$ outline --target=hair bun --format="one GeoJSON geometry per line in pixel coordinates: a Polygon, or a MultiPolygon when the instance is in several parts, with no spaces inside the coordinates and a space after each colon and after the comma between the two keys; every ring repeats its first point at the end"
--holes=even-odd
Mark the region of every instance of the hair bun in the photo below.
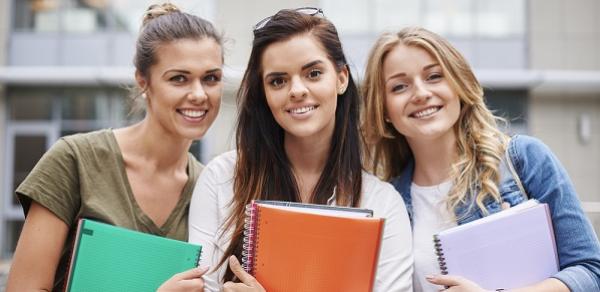
{"type": "Polygon", "coordinates": [[[180,12],[180,9],[175,5],[169,2],[165,2],[167,3],[159,4],[154,4],[148,7],[148,8],[144,14],[142,25],[143,26],[145,26],[148,22],[161,16],[176,12],[180,12]]]}

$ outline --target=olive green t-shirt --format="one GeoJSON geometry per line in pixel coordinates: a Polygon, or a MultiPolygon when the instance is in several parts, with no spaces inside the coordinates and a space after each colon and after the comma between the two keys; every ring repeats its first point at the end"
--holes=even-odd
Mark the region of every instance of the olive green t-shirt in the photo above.
{"type": "Polygon", "coordinates": [[[193,188],[203,166],[190,154],[187,167],[188,179],[182,191],[179,201],[163,226],[158,226],[144,213],[135,200],[127,177],[123,158],[112,130],[106,129],[93,132],[63,137],[56,142],[44,155],[27,177],[15,191],[26,216],[32,201],[46,207],[71,228],[56,273],[54,290],[62,289],[74,233],[79,218],[87,218],[155,235],[186,241],[188,234],[188,210],[193,188]]]}

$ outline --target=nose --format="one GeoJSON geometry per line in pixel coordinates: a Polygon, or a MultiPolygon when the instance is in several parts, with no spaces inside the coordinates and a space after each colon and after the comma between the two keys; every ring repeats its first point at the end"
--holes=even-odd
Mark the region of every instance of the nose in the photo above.
{"type": "Polygon", "coordinates": [[[420,103],[428,100],[432,97],[432,93],[424,82],[419,80],[420,81],[415,81],[414,86],[414,91],[413,102],[420,103]]]}
{"type": "Polygon", "coordinates": [[[191,102],[200,103],[207,99],[208,98],[205,90],[201,81],[197,81],[192,83],[190,90],[187,95],[188,98],[191,102]]]}
{"type": "Polygon", "coordinates": [[[293,76],[290,81],[291,85],[289,95],[290,93],[290,98],[294,98],[298,99],[300,98],[304,98],[307,96],[308,90],[304,83],[299,76],[293,76]]]}

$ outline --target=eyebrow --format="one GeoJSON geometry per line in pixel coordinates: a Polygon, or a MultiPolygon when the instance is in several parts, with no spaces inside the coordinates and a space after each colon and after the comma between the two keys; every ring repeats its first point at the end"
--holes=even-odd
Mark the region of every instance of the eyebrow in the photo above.
{"type": "MultiPolygon", "coordinates": [[[[324,62],[320,60],[316,60],[306,64],[301,67],[301,70],[305,70],[308,68],[315,66],[315,65],[323,63],[324,62]]],[[[278,77],[287,75],[287,73],[283,72],[271,72],[266,75],[265,74],[265,79],[269,77],[278,77]]]]}
{"type": "MultiPolygon", "coordinates": [[[[190,74],[191,72],[187,70],[173,69],[169,69],[162,74],[162,76],[164,76],[169,73],[175,73],[190,74]]],[[[213,69],[208,70],[203,74],[207,74],[220,72],[223,70],[220,68],[215,68],[213,69]]]]}
{"type": "Polygon", "coordinates": [[[308,68],[312,67],[318,64],[322,63],[324,62],[320,60],[316,60],[311,62],[310,62],[302,66],[302,70],[304,70],[308,68]]]}
{"type": "MultiPolygon", "coordinates": [[[[393,75],[387,78],[386,83],[390,81],[390,80],[398,77],[402,77],[406,76],[406,73],[402,72],[393,75]]],[[[425,71],[437,66],[441,66],[440,65],[439,63],[435,63],[428,65],[424,67],[423,67],[422,71],[425,71]]]]}

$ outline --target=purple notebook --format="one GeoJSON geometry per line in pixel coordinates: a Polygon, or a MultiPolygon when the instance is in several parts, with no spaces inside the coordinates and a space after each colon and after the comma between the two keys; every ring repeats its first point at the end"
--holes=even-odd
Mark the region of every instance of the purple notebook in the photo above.
{"type": "Polygon", "coordinates": [[[442,274],[457,275],[473,281],[485,289],[510,289],[529,285],[543,280],[558,272],[558,260],[551,218],[547,204],[540,204],[534,199],[514,207],[466,224],[460,225],[441,232],[434,236],[435,247],[442,274]]]}

